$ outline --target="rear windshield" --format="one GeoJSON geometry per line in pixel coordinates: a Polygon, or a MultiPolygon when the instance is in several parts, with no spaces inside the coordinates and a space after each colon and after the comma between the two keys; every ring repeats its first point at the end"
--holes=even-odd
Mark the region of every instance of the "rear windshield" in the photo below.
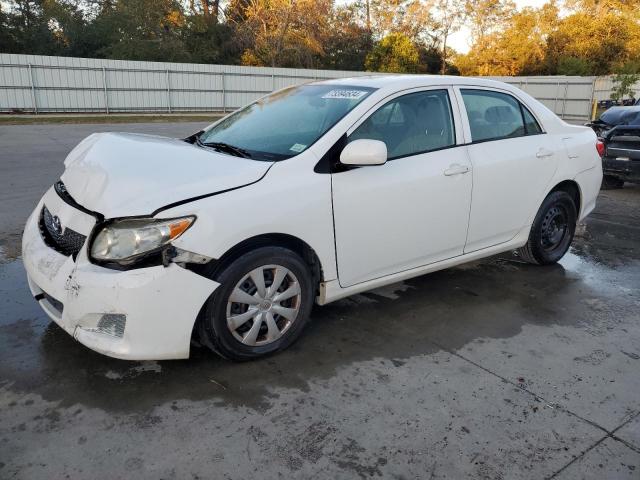
{"type": "Polygon", "coordinates": [[[308,148],[375,89],[357,86],[335,85],[303,85],[276,92],[263,98],[233,114],[202,134],[199,140],[203,145],[222,143],[241,149],[253,159],[269,161],[277,161],[295,156],[308,148]]]}

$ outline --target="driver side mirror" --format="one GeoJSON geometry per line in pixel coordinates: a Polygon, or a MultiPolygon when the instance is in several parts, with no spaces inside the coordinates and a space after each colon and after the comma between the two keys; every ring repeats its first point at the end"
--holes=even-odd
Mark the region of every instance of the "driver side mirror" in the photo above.
{"type": "Polygon", "coordinates": [[[379,140],[365,139],[358,139],[348,144],[342,151],[340,155],[340,163],[350,166],[384,165],[387,160],[387,148],[385,143],[379,140]]]}

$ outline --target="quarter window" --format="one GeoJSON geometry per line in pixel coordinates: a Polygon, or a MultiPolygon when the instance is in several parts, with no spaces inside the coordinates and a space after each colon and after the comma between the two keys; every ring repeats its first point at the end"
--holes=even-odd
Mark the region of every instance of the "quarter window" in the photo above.
{"type": "Polygon", "coordinates": [[[521,104],[522,111],[524,119],[526,132],[529,135],[542,133],[541,128],[538,123],[528,109],[521,104]]]}
{"type": "Polygon", "coordinates": [[[375,112],[356,129],[349,137],[349,141],[360,139],[373,139],[383,141],[387,146],[389,160],[440,149],[454,145],[455,141],[454,127],[448,94],[446,90],[430,90],[405,95],[390,101],[375,112]]]}
{"type": "Polygon", "coordinates": [[[467,112],[473,142],[507,138],[518,137],[543,132],[533,116],[520,102],[510,95],[492,91],[482,90],[462,89],[461,91],[467,112]]]}

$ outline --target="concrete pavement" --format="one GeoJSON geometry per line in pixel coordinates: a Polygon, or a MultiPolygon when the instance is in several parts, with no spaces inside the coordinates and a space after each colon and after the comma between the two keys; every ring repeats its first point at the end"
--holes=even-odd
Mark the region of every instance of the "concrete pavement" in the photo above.
{"type": "Polygon", "coordinates": [[[47,319],[29,293],[19,256],[19,237],[22,223],[44,190],[59,177],[65,153],[90,131],[110,129],[182,136],[199,129],[201,124],[0,126],[0,176],[5,180],[0,205],[0,478],[38,479],[197,478],[333,478],[639,479],[640,471],[640,187],[601,193],[596,212],[581,226],[571,251],[557,266],[529,267],[506,255],[425,276],[314,309],[311,325],[298,343],[284,353],[265,360],[241,364],[229,363],[200,348],[187,361],[127,362],[102,357],[79,344],[47,319]]]}

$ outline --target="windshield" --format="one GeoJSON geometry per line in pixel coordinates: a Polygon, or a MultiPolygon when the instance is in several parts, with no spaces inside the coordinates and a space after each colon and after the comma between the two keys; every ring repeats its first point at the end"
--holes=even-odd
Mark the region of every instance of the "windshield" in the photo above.
{"type": "Polygon", "coordinates": [[[199,143],[203,145],[209,145],[225,153],[252,158],[257,160],[276,161],[292,157],[304,151],[310,146],[374,90],[368,87],[337,85],[303,85],[274,93],[261,99],[228,117],[200,136],[199,143]]]}

